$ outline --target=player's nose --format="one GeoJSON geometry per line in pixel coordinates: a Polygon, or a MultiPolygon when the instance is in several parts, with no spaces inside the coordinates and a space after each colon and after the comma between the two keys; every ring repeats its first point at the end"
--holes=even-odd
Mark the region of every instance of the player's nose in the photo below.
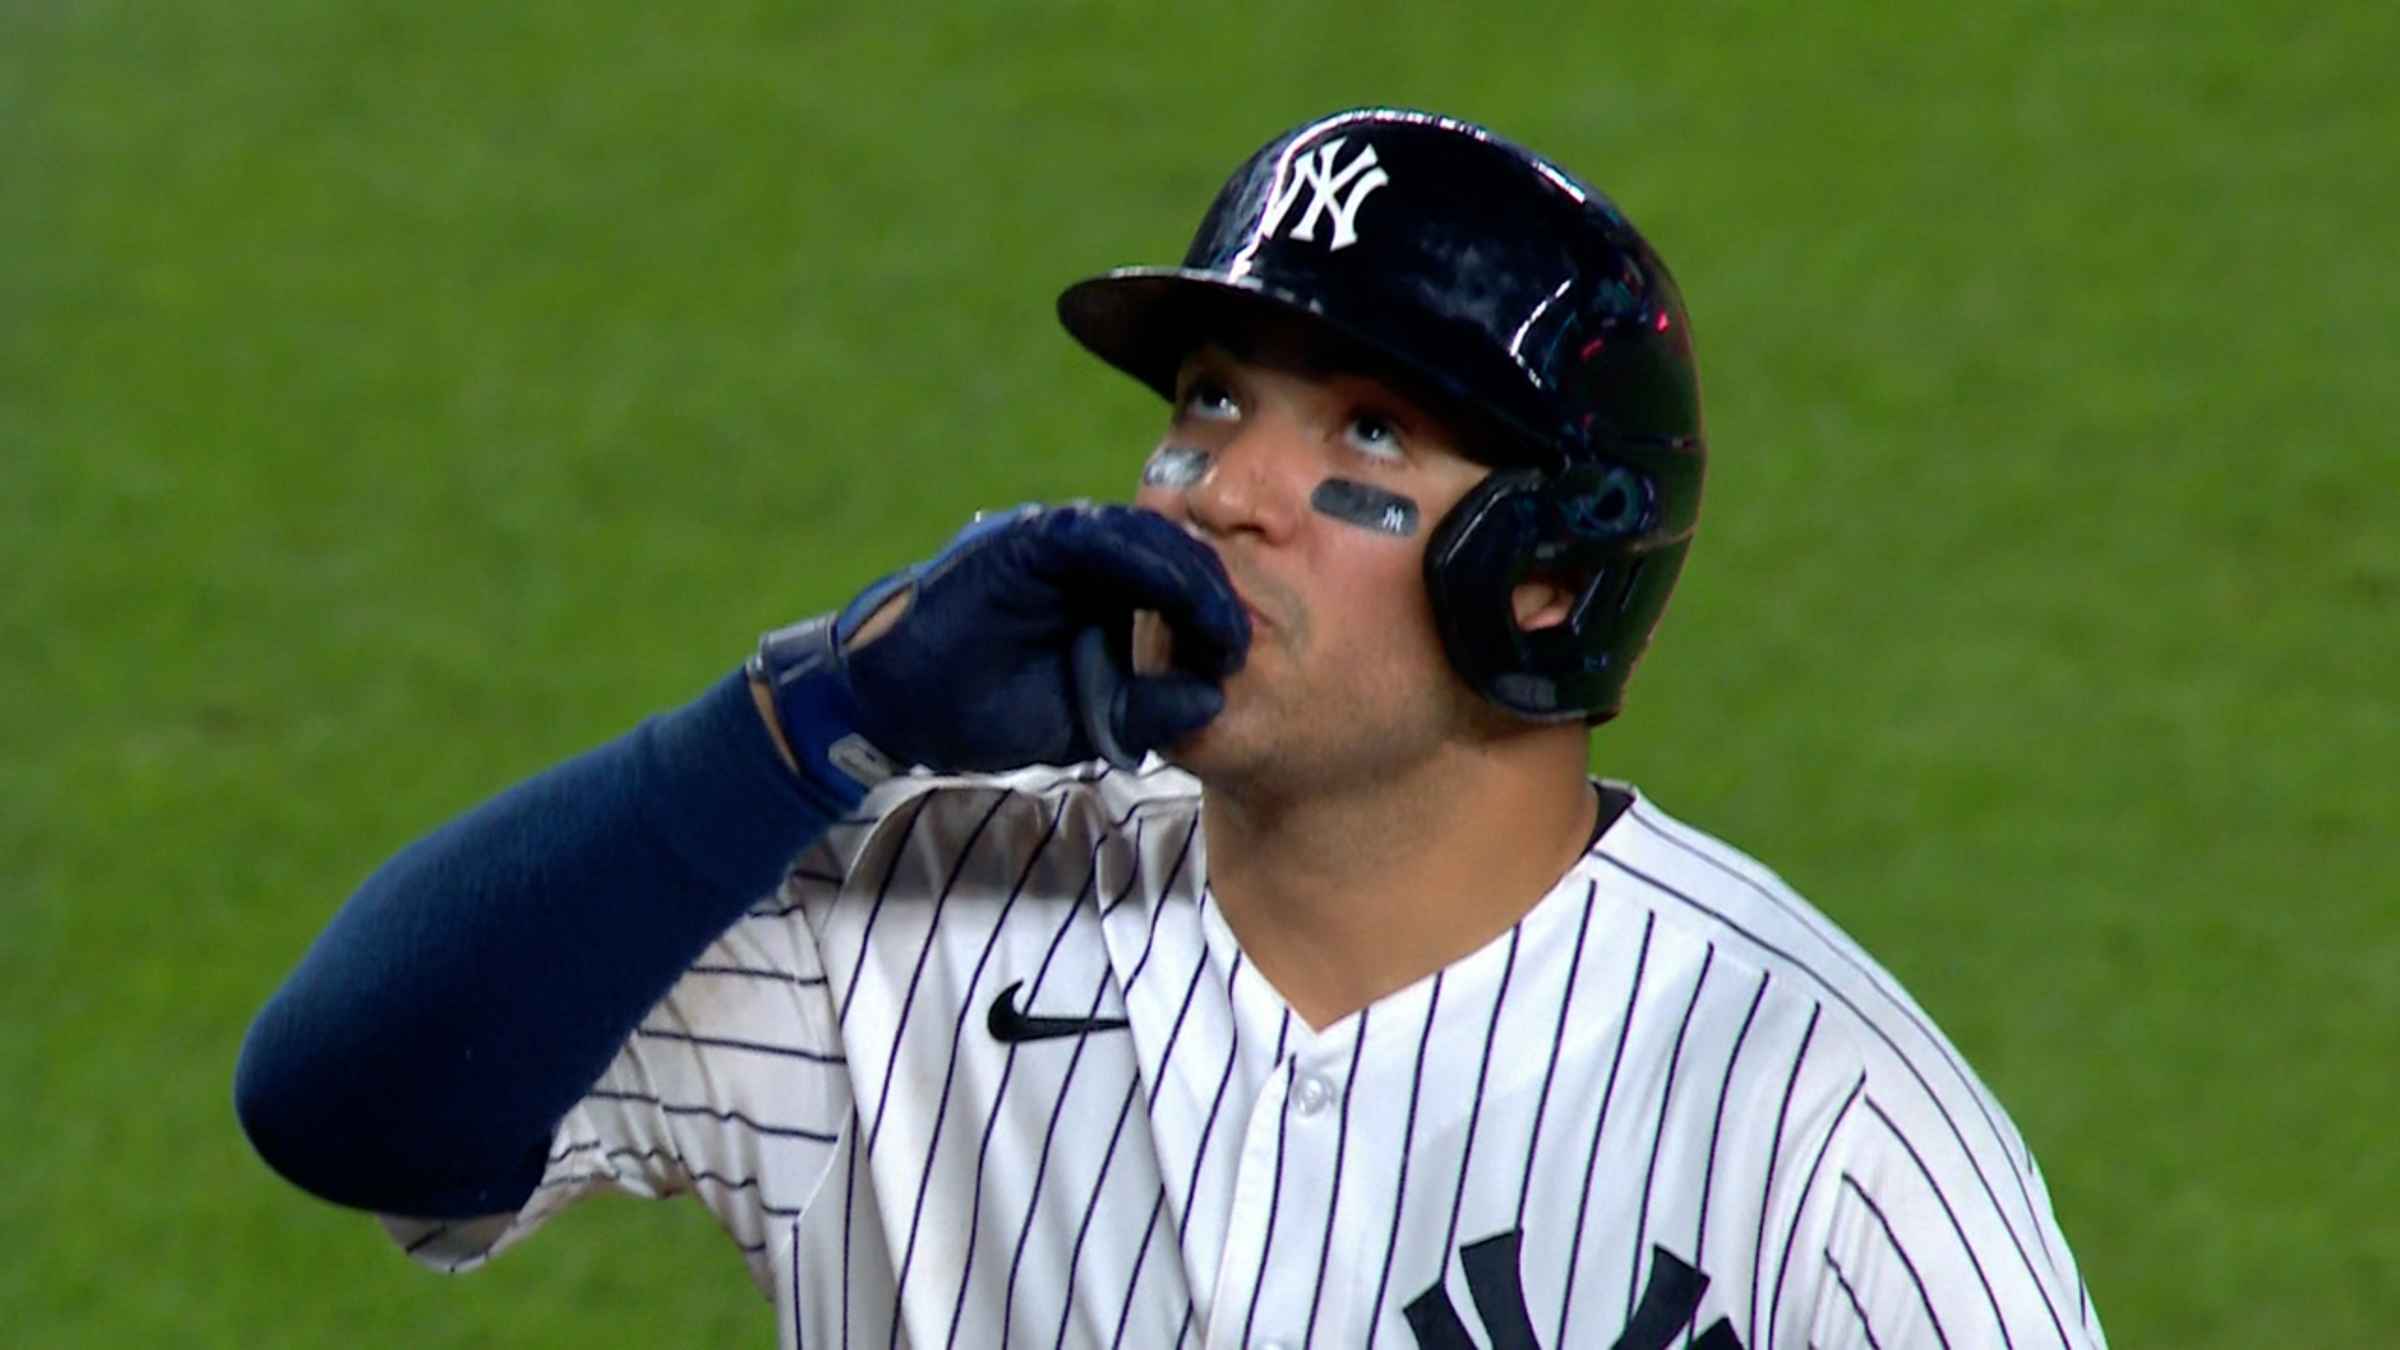
{"type": "Polygon", "coordinates": [[[1250,532],[1278,542],[1290,536],[1313,484],[1300,482],[1305,475],[1307,456],[1296,431],[1267,418],[1247,423],[1212,447],[1206,471],[1183,493],[1187,516],[1205,532],[1221,537],[1250,532]]]}

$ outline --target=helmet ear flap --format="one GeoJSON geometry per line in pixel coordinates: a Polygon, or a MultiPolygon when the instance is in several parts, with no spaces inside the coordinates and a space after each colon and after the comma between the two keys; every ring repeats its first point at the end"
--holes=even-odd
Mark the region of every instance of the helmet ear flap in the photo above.
{"type": "Polygon", "coordinates": [[[1511,597],[1516,585],[1530,574],[1541,534],[1542,494],[1547,475],[1536,468],[1494,470],[1445,515],[1428,543],[1424,566],[1435,622],[1452,667],[1479,693],[1520,716],[1559,721],[1581,710],[1561,708],[1558,687],[1531,663],[1527,633],[1516,625],[1511,597]]]}
{"type": "Polygon", "coordinates": [[[1623,464],[1581,460],[1552,473],[1533,468],[1497,469],[1445,516],[1429,541],[1424,567],[1435,620],[1451,664],[1478,693],[1523,717],[1539,721],[1604,721],[1616,713],[1623,681],[1620,666],[1637,654],[1656,615],[1630,615],[1659,516],[1655,487],[1647,476],[1623,464]],[[1546,577],[1574,596],[1564,621],[1532,630],[1518,626],[1512,597],[1518,584],[1546,577]]]}

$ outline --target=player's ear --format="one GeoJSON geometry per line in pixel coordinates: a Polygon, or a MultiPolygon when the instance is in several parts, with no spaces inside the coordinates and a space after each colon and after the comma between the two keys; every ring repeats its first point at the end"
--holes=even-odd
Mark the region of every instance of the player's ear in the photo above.
{"type": "Polygon", "coordinates": [[[1532,631],[1554,626],[1564,621],[1570,612],[1574,599],[1574,592],[1554,581],[1537,577],[1518,584],[1512,591],[1512,605],[1516,624],[1521,630],[1532,631]]]}

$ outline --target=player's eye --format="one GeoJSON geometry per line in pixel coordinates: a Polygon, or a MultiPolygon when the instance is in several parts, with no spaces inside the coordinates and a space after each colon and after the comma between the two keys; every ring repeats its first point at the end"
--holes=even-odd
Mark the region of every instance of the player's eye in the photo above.
{"type": "Polygon", "coordinates": [[[1351,446],[1372,459],[1398,461],[1405,459],[1402,431],[1397,422],[1388,416],[1374,412],[1361,412],[1352,416],[1345,430],[1345,437],[1351,446]]]}
{"type": "Polygon", "coordinates": [[[1217,421],[1230,421],[1240,417],[1240,408],[1232,393],[1220,381],[1207,377],[1197,377],[1187,383],[1178,403],[1178,415],[1217,421]]]}

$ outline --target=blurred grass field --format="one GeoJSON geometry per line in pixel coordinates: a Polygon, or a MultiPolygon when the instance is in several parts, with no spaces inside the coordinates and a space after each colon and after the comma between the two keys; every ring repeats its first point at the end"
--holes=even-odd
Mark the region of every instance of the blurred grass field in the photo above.
{"type": "Polygon", "coordinates": [[[38,1347],[764,1345],[772,1318],[696,1205],[594,1204],[483,1274],[445,1282],[264,1171],[232,1122],[229,1071],[245,1022],[347,889],[393,848],[477,797],[698,690],[769,625],[829,606],[987,504],[1125,491],[1159,415],[1146,394],[1074,350],[1049,317],[1060,284],[1114,263],[1172,258],[1223,173],[1274,130],[1349,102],[1416,103],[1484,120],[1604,185],[1675,263],[1699,332],[1715,459],[1701,546],[1624,720],[1597,738],[1596,763],[1775,865],[1886,960],[1960,1043],[2024,1126],[2118,1347],[2380,1346],[2400,1323],[2400,1091],[2400,791],[2400,509],[2395,7],[2121,4],[1546,7],[996,4],[872,19],[861,10],[746,3],[29,3],[0,17],[0,1082],[0,1343],[38,1347]]]}

